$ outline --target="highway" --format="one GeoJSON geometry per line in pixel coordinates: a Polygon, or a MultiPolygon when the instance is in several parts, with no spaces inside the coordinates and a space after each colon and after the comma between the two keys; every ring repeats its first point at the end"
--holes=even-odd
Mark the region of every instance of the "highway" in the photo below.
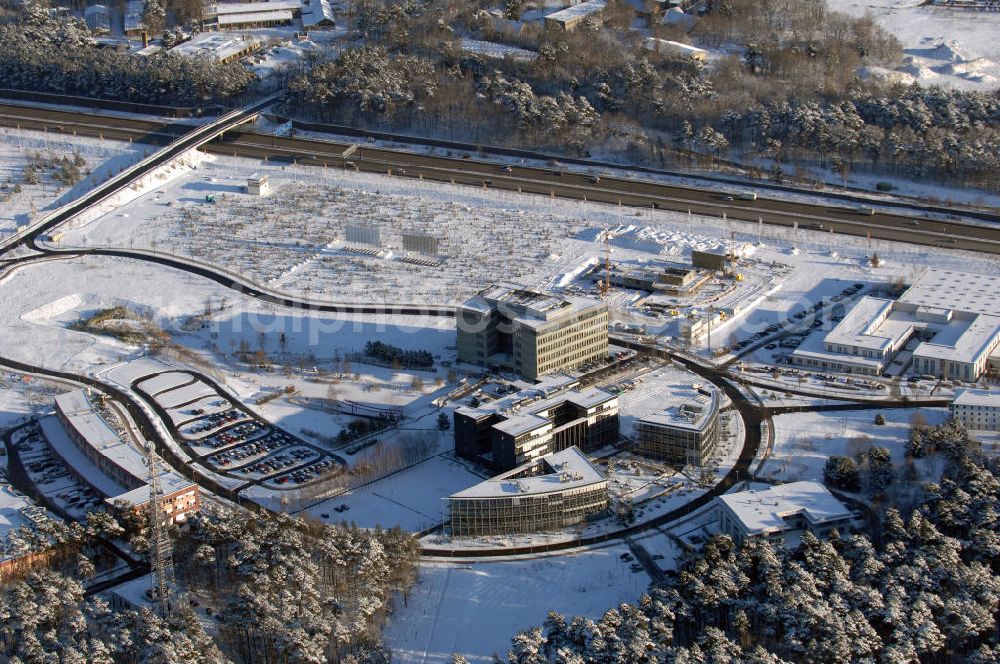
{"type": "MultiPolygon", "coordinates": [[[[77,199],[43,216],[33,220],[27,229],[0,242],[0,254],[21,244],[36,248],[33,241],[41,234],[118,193],[140,178],[172,160],[188,150],[200,147],[230,128],[255,119],[260,111],[274,103],[274,98],[268,98],[245,108],[229,112],[206,124],[182,126],[179,134],[167,142],[164,147],[101,184],[77,199]]],[[[31,113],[45,114],[44,109],[31,109],[31,113]]],[[[85,126],[93,130],[93,123],[85,126]]]]}
{"type": "MultiPolygon", "coordinates": [[[[977,223],[953,219],[940,221],[918,218],[919,209],[912,213],[876,211],[872,216],[858,213],[859,206],[840,201],[810,203],[772,198],[742,200],[724,193],[642,179],[589,175],[554,167],[503,166],[479,160],[430,155],[364,145],[347,159],[341,156],[352,144],[325,140],[277,137],[259,133],[233,126],[203,146],[206,152],[259,159],[280,160],[329,168],[354,168],[360,171],[611,204],[691,213],[790,228],[797,223],[800,229],[829,233],[828,242],[835,248],[838,234],[907,242],[927,246],[1000,254],[1000,226],[991,226],[990,221],[1000,224],[1000,215],[978,214],[989,221],[977,223]]],[[[165,144],[194,129],[196,125],[114,116],[98,116],[80,112],[32,108],[11,104],[0,104],[0,125],[160,144],[165,144]]],[[[811,242],[823,241],[813,234],[811,242]]]]}

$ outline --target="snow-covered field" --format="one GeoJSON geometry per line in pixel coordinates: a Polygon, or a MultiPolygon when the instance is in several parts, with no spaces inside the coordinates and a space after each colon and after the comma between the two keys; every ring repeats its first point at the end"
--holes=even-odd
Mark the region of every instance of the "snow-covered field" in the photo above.
{"type": "Polygon", "coordinates": [[[897,464],[903,459],[912,419],[919,411],[930,425],[942,423],[948,416],[947,409],[938,408],[813,412],[779,415],[775,417],[775,442],[773,452],[758,474],[762,476],[788,481],[811,480],[822,481],[823,468],[829,456],[854,456],[857,449],[869,446],[886,447],[897,464]],[[876,413],[881,413],[887,422],[883,425],[873,425],[876,413]]]}
{"type": "Polygon", "coordinates": [[[933,85],[986,91],[996,89],[1000,83],[1000,13],[975,11],[924,4],[923,0],[826,0],[829,8],[855,16],[861,16],[870,13],[880,25],[899,39],[903,46],[905,63],[898,72],[874,72],[906,83],[915,81],[923,85],[933,85]]]}
{"type": "Polygon", "coordinates": [[[0,238],[14,233],[19,226],[29,223],[36,214],[42,211],[55,208],[76,198],[100,182],[142,158],[145,150],[152,149],[141,145],[59,134],[3,128],[0,132],[0,238]],[[83,179],[74,186],[56,180],[53,176],[57,168],[39,168],[37,172],[37,184],[29,184],[25,179],[25,168],[33,163],[51,163],[51,159],[66,157],[72,160],[78,154],[83,163],[79,168],[83,179]]]}
{"type": "MultiPolygon", "coordinates": [[[[622,544],[590,551],[524,560],[497,562],[489,561],[460,564],[425,563],[420,566],[420,580],[411,592],[405,607],[400,602],[384,632],[385,641],[393,651],[393,661],[403,664],[449,664],[453,652],[464,654],[473,664],[491,663],[492,653],[500,654],[505,662],[511,637],[519,630],[542,624],[549,610],[596,618],[621,602],[634,602],[646,589],[650,580],[644,571],[635,572],[619,557],[629,549],[622,544]]],[[[650,553],[665,555],[660,567],[672,567],[676,549],[650,547],[650,553]]]]}

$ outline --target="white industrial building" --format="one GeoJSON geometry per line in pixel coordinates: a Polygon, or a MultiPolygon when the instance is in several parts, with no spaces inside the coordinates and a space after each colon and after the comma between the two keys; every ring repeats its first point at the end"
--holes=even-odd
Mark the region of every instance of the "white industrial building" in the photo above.
{"type": "Polygon", "coordinates": [[[587,19],[600,23],[601,14],[607,6],[604,0],[588,0],[547,15],[544,20],[545,27],[565,31],[572,31],[587,19]]]}
{"type": "Polygon", "coordinates": [[[953,400],[949,407],[951,417],[963,425],[966,429],[984,431],[1000,431],[1000,391],[992,391],[977,389],[963,389],[957,391],[953,400]]]}
{"type": "Polygon", "coordinates": [[[975,381],[993,366],[1000,366],[1000,354],[996,353],[1000,340],[1000,284],[990,275],[929,267],[897,300],[865,296],[829,333],[813,333],[790,355],[793,361],[802,365],[851,373],[877,375],[884,372],[898,352],[915,339],[919,342],[912,352],[912,373],[965,381],[975,381]]]}
{"type": "Polygon", "coordinates": [[[235,35],[224,33],[213,33],[205,32],[196,35],[191,39],[172,48],[169,52],[192,57],[205,57],[226,63],[241,59],[261,48],[263,42],[262,38],[245,35],[235,35]]]}
{"type": "Polygon", "coordinates": [[[203,14],[203,27],[208,30],[235,30],[278,26],[291,24],[294,18],[301,15],[303,7],[302,0],[272,0],[260,2],[234,2],[206,5],[203,14]]]}
{"type": "Polygon", "coordinates": [[[651,37],[644,39],[643,45],[647,50],[658,53],[687,57],[702,63],[707,62],[708,56],[708,51],[691,45],[669,40],[651,37]]]}
{"type": "Polygon", "coordinates": [[[794,546],[802,532],[809,531],[821,539],[835,529],[842,532],[851,528],[852,513],[842,502],[835,497],[820,483],[809,481],[803,481],[773,486],[763,490],[751,490],[722,495],[715,499],[719,514],[720,531],[729,535],[738,544],[751,537],[764,538],[773,543],[794,546]]]}
{"type": "Polygon", "coordinates": [[[247,193],[257,196],[266,196],[271,192],[268,174],[263,175],[255,174],[249,178],[248,177],[246,188],[247,193]]]}

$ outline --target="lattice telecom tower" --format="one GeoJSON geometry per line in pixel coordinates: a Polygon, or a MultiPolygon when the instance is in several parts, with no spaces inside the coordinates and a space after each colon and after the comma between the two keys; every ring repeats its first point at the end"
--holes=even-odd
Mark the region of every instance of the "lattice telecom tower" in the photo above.
{"type": "Polygon", "coordinates": [[[162,617],[167,617],[171,611],[171,601],[175,588],[174,570],[172,555],[172,546],[166,525],[163,521],[162,494],[159,477],[160,473],[159,459],[152,444],[147,441],[146,456],[149,469],[149,500],[150,558],[152,570],[152,594],[162,617]]]}

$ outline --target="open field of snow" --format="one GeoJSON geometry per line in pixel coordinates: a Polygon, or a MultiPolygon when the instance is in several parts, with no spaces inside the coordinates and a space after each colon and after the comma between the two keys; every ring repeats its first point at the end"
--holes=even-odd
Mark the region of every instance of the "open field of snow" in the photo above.
{"type": "Polygon", "coordinates": [[[904,64],[899,71],[881,73],[896,80],[964,89],[992,90],[1000,86],[1000,13],[927,5],[921,0],[826,0],[829,8],[855,16],[872,15],[878,24],[897,37],[904,47],[904,64]]]}
{"type": "Polygon", "coordinates": [[[417,532],[438,525],[445,520],[442,498],[482,481],[482,477],[470,472],[465,465],[443,456],[435,456],[415,466],[363,487],[308,506],[301,514],[307,514],[328,523],[345,522],[368,528],[380,525],[386,529],[397,525],[410,532],[417,532]],[[333,509],[347,504],[347,509],[339,512],[333,509]]]}
{"type": "MultiPolygon", "coordinates": [[[[557,556],[498,562],[490,561],[461,564],[425,563],[421,565],[419,582],[410,593],[406,607],[400,602],[384,632],[385,641],[393,651],[393,661],[403,664],[449,664],[451,652],[459,652],[473,664],[486,664],[496,652],[505,660],[511,637],[519,630],[543,624],[548,610],[596,618],[620,602],[634,602],[646,589],[650,580],[644,571],[635,572],[620,557],[629,547],[621,545],[557,556]]],[[[672,567],[671,550],[651,551],[666,554],[661,566],[672,567]]]]}
{"type": "Polygon", "coordinates": [[[823,467],[829,456],[853,456],[858,449],[870,446],[886,447],[897,464],[902,461],[913,416],[919,411],[930,425],[942,423],[948,416],[947,409],[939,408],[895,409],[828,412],[814,412],[780,415],[775,417],[775,441],[773,453],[757,474],[788,482],[803,480],[822,481],[823,467]],[[881,413],[887,422],[880,426],[872,424],[877,413],[881,413]]]}
{"type": "Polygon", "coordinates": [[[0,237],[15,233],[17,227],[28,223],[36,213],[55,208],[76,198],[95,185],[142,158],[147,146],[60,134],[4,128],[0,130],[0,237]],[[77,154],[81,160],[78,169],[82,178],[75,186],[55,179],[60,167],[52,161],[65,157],[73,161],[77,154]],[[34,164],[39,166],[36,172],[37,182],[31,185],[32,178],[24,170],[34,164]]]}

